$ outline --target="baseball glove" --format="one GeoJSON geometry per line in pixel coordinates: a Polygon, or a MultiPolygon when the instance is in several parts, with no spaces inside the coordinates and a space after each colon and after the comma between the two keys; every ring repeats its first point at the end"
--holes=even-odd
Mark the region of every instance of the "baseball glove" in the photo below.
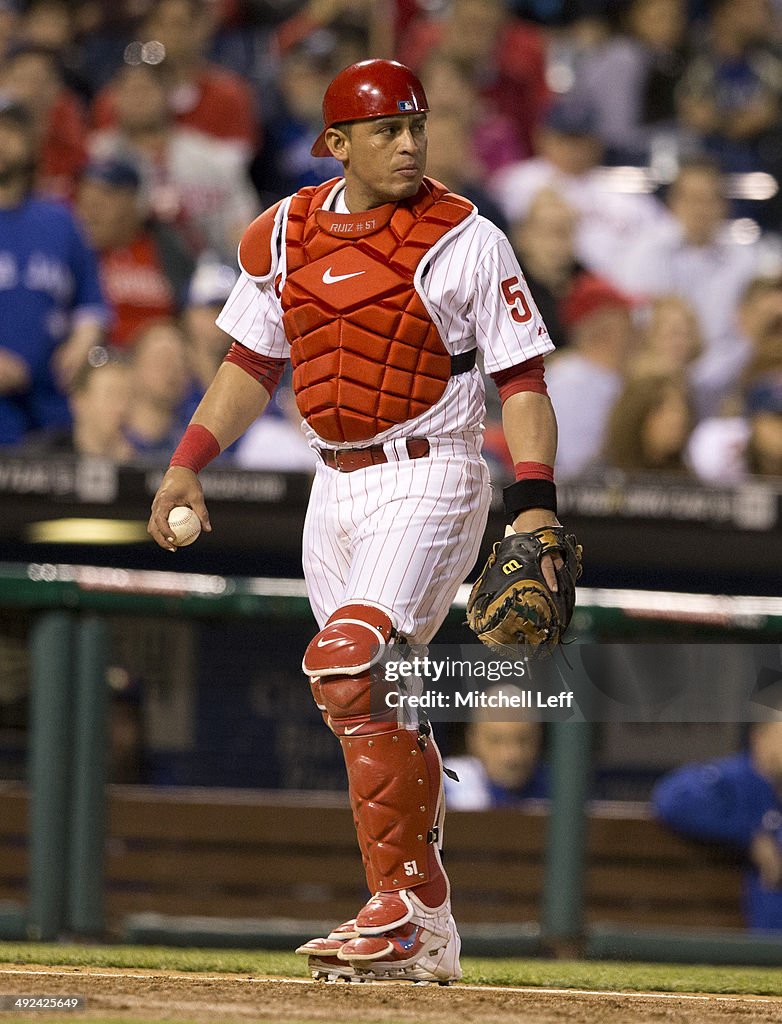
{"type": "Polygon", "coordinates": [[[562,638],[572,617],[575,603],[575,583],[581,573],[582,549],[572,534],[567,534],[563,527],[544,527],[529,533],[510,534],[496,543],[479,578],[473,586],[467,605],[467,622],[483,643],[495,650],[522,643],[538,648],[540,652],[554,647],[562,638]],[[563,564],[556,570],[558,590],[555,594],[549,588],[541,569],[541,559],[547,554],[561,558],[563,564]]]}

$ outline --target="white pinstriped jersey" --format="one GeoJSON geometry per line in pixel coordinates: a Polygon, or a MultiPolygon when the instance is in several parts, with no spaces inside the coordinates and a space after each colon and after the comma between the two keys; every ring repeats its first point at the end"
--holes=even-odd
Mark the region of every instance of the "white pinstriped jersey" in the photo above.
{"type": "MultiPolygon", "coordinates": [[[[492,373],[553,350],[553,344],[523,280],[523,275],[507,238],[491,223],[478,215],[434,253],[419,287],[447,351],[454,356],[477,347],[482,352],[486,373],[492,373]]],[[[249,348],[271,358],[288,358],[289,348],[282,324],[283,311],[272,280],[259,284],[243,271],[216,322],[230,336],[249,348]]],[[[478,369],[452,377],[438,403],[421,415],[387,430],[364,443],[379,443],[412,436],[461,438],[478,446],[484,416],[485,390],[478,369]]],[[[334,188],[326,207],[345,214],[344,182],[334,188]]],[[[306,426],[309,442],[320,447],[346,447],[325,442],[306,426]]]]}

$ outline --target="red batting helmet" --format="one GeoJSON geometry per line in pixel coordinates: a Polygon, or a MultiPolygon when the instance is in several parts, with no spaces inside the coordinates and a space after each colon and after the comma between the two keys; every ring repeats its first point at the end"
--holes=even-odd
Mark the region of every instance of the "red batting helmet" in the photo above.
{"type": "Polygon", "coordinates": [[[421,82],[407,67],[395,61],[383,59],[370,59],[353,64],[342,71],[333,79],[326,91],[323,102],[324,128],[312,148],[311,155],[324,157],[331,155],[324,141],[326,130],[336,124],[406,114],[429,110],[428,102],[421,82]]]}

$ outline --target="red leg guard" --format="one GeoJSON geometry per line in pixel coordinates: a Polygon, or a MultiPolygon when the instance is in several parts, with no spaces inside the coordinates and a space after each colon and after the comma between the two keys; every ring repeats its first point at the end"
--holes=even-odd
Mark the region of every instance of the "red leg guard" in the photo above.
{"type": "Polygon", "coordinates": [[[360,844],[366,848],[378,892],[412,887],[428,880],[429,870],[427,847],[434,837],[430,836],[437,810],[432,806],[428,768],[414,732],[402,728],[369,736],[343,736],[341,741],[348,771],[351,803],[357,823],[360,844]]]}
{"type": "Polygon", "coordinates": [[[310,678],[314,697],[332,729],[340,738],[348,772],[350,799],[370,891],[378,894],[416,887],[418,896],[429,906],[439,906],[448,896],[448,884],[440,862],[438,846],[438,823],[442,806],[442,766],[437,748],[428,735],[397,726],[396,711],[379,711],[370,707],[370,668],[381,652],[377,650],[391,640],[394,632],[389,618],[379,609],[352,604],[339,609],[308,646],[302,666],[310,678]]]}

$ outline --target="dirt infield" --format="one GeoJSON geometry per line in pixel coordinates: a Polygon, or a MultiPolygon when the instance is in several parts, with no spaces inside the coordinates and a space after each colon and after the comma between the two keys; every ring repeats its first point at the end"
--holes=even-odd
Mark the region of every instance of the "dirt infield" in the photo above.
{"type": "MultiPolygon", "coordinates": [[[[148,971],[36,967],[6,965],[0,968],[0,995],[81,995],[87,1001],[85,1013],[25,1014],[23,1018],[37,1022],[79,1020],[144,1022],[185,1021],[198,1024],[252,1021],[285,1024],[452,1024],[589,1024],[599,1020],[603,1024],[746,1024],[782,1022],[782,999],[760,997],[586,992],[575,990],[500,988],[484,986],[420,987],[407,984],[329,985],[293,979],[285,980],[262,979],[244,975],[194,974],[148,971]]],[[[21,1019],[21,1015],[0,1013],[0,1019],[21,1019]]]]}

